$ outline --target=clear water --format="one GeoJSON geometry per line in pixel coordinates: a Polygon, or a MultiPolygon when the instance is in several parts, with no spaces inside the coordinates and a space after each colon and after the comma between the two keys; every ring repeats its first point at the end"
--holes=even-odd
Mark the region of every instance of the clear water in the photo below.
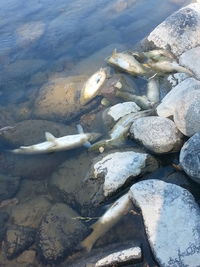
{"type": "MultiPolygon", "coordinates": [[[[33,101],[39,89],[49,80],[53,77],[60,77],[79,74],[84,74],[92,73],[102,65],[107,51],[111,51],[116,47],[122,50],[130,49],[138,42],[142,39],[157,25],[173,12],[190,1],[179,0],[86,0],[28,0],[1,0],[0,5],[0,101],[1,109],[4,112],[0,119],[0,127],[8,126],[11,122],[15,123],[15,116],[9,114],[9,110],[15,110],[22,104],[28,101],[33,101]],[[6,119],[7,113],[9,118],[12,117],[10,121],[6,119]]],[[[24,179],[16,196],[22,203],[30,199],[46,193],[46,185],[52,170],[48,170],[48,178],[43,174],[46,179],[42,180],[32,179],[24,179]]],[[[76,153],[67,154],[62,153],[62,160],[67,159],[79,168],[79,164],[76,153]]],[[[2,150],[1,155],[1,163],[4,173],[10,174],[10,166],[4,164],[4,153],[2,150]]],[[[25,164],[37,164],[40,159],[21,157],[25,164]]],[[[16,175],[20,175],[20,170],[16,170],[16,175]]],[[[10,207],[3,208],[8,212],[10,207]]],[[[6,260],[5,266],[10,266],[6,260]]]]}

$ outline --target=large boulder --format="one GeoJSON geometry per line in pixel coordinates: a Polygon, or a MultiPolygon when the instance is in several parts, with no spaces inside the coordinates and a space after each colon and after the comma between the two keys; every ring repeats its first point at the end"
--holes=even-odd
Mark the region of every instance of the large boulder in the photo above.
{"type": "Polygon", "coordinates": [[[146,148],[153,152],[158,153],[164,153],[176,151],[179,151],[181,147],[182,143],[182,135],[178,130],[175,125],[174,122],[166,118],[159,117],[155,116],[151,116],[149,117],[145,117],[137,119],[134,121],[130,129],[130,131],[131,137],[137,140],[143,144],[146,148]]]}
{"type": "Polygon", "coordinates": [[[199,265],[200,251],[200,227],[199,223],[200,217],[200,210],[192,195],[186,190],[176,185],[157,180],[147,180],[134,184],[130,190],[130,194],[134,203],[141,209],[147,236],[150,245],[153,253],[157,261],[160,266],[183,266],[198,267],[199,265]]]}
{"type": "Polygon", "coordinates": [[[79,219],[79,215],[65,204],[55,204],[46,214],[43,219],[39,228],[37,240],[37,247],[39,256],[43,262],[50,263],[56,263],[60,261],[70,254],[75,248],[78,243],[84,238],[87,233],[87,229],[84,225],[79,219]]]}
{"type": "Polygon", "coordinates": [[[170,46],[171,50],[174,54],[178,56],[189,49],[193,48],[199,45],[200,43],[200,2],[194,3],[184,7],[171,15],[153,30],[147,38],[147,41],[152,43],[154,46],[159,47],[166,49],[170,46]]]}
{"type": "Polygon", "coordinates": [[[200,133],[197,133],[191,137],[184,145],[181,150],[179,161],[180,159],[180,164],[185,172],[194,180],[199,183],[200,183],[200,167],[199,162],[200,138],[200,133]]]}

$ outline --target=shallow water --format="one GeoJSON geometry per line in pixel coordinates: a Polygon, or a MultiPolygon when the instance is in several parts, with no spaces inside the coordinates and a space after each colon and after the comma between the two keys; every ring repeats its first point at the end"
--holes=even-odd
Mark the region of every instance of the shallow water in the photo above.
{"type": "MultiPolygon", "coordinates": [[[[74,75],[89,75],[105,64],[104,59],[116,48],[120,50],[127,50],[132,48],[171,13],[190,1],[179,0],[109,0],[59,0],[55,1],[45,0],[30,1],[20,0],[1,0],[0,15],[0,100],[1,107],[0,127],[8,126],[33,117],[26,111],[26,102],[31,108],[39,89],[48,82],[56,78],[74,75]]],[[[94,155],[90,155],[82,149],[71,152],[64,152],[51,155],[37,156],[13,156],[2,151],[0,158],[0,164],[3,173],[23,177],[19,190],[16,196],[20,203],[24,203],[41,195],[49,198],[53,203],[57,200],[54,194],[47,189],[49,180],[53,171],[55,172],[60,164],[68,160],[66,171],[69,180],[79,176],[84,177],[90,162],[94,155]],[[33,166],[39,166],[37,171],[33,166]]],[[[32,134],[31,142],[44,141],[42,121],[38,126],[34,127],[27,124],[26,129],[25,143],[30,143],[28,136],[32,134]]],[[[19,139],[0,145],[7,148],[21,145],[23,138],[24,131],[17,128],[9,129],[19,139]]],[[[72,121],[71,126],[62,129],[63,133],[76,133],[74,126],[78,121],[72,121]]],[[[2,209],[6,211],[11,212],[13,206],[2,209]]],[[[9,266],[9,262],[2,258],[5,262],[5,266],[9,266]]],[[[72,187],[80,181],[74,180],[72,187]]],[[[148,262],[149,253],[147,252],[146,257],[148,262]]]]}

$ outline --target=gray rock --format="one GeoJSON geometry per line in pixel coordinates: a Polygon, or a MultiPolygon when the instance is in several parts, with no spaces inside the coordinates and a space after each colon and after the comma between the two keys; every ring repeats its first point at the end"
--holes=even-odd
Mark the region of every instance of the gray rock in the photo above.
{"type": "Polygon", "coordinates": [[[124,152],[117,152],[111,153],[103,157],[99,157],[95,159],[89,172],[84,182],[84,188],[91,187],[95,187],[95,190],[90,198],[92,203],[95,205],[97,205],[108,197],[114,194],[121,188],[133,182],[135,178],[147,172],[151,172],[157,169],[158,165],[157,161],[153,157],[148,154],[142,153],[138,153],[131,151],[126,151],[124,152]]]}
{"type": "Polygon", "coordinates": [[[16,257],[21,254],[21,253],[32,245],[35,239],[35,230],[29,227],[25,227],[16,225],[11,225],[13,226],[9,226],[6,233],[6,236],[3,243],[3,249],[8,259],[12,259],[16,257]]]}
{"type": "Polygon", "coordinates": [[[50,208],[51,204],[48,200],[48,199],[43,196],[37,196],[39,197],[23,202],[22,204],[21,202],[16,206],[11,209],[10,217],[13,223],[18,225],[30,227],[34,228],[38,228],[38,227],[43,216],[47,211],[50,208]]]}
{"type": "Polygon", "coordinates": [[[148,181],[143,181],[136,184],[131,187],[130,192],[133,202],[141,209],[148,239],[153,253],[159,265],[164,267],[171,266],[182,266],[199,267],[200,250],[200,227],[199,223],[200,217],[200,210],[192,195],[186,190],[178,186],[156,180],[146,180],[148,181]]]}
{"type": "Polygon", "coordinates": [[[162,100],[160,104],[158,105],[157,110],[158,115],[162,117],[168,117],[173,115],[175,110],[177,106],[177,101],[182,101],[183,96],[185,92],[192,92],[200,89],[200,81],[197,80],[193,78],[190,78],[186,79],[173,88],[162,100]]]}
{"type": "Polygon", "coordinates": [[[200,131],[200,123],[199,125],[200,117],[200,90],[192,90],[194,91],[189,91],[184,93],[181,98],[177,100],[176,106],[174,112],[174,122],[176,126],[183,134],[187,136],[191,136],[200,131]]]}
{"type": "Polygon", "coordinates": [[[187,50],[195,47],[199,45],[200,43],[200,3],[193,3],[179,10],[170,16],[163,22],[154,29],[147,38],[148,42],[152,42],[156,47],[167,48],[169,44],[172,51],[176,56],[180,55],[187,50]]]}
{"type": "Polygon", "coordinates": [[[136,103],[132,102],[122,102],[124,103],[119,103],[111,107],[110,107],[103,112],[103,119],[106,125],[110,125],[111,126],[122,117],[130,113],[138,112],[141,109],[136,103]]]}
{"type": "Polygon", "coordinates": [[[137,140],[143,144],[146,148],[153,152],[158,153],[164,153],[176,151],[179,151],[181,147],[182,143],[182,135],[178,130],[175,125],[174,122],[166,118],[159,117],[155,116],[149,116],[151,117],[147,117],[136,119],[133,123],[130,129],[130,131],[131,137],[137,140]]]}
{"type": "Polygon", "coordinates": [[[184,145],[181,150],[179,160],[182,167],[187,174],[194,180],[199,183],[200,183],[200,169],[199,160],[200,140],[200,133],[197,133],[191,137],[184,145]]]}
{"type": "Polygon", "coordinates": [[[180,56],[179,61],[180,64],[190,70],[194,73],[196,78],[199,79],[200,79],[200,61],[198,60],[197,60],[200,56],[200,46],[193,48],[185,52],[180,56]],[[194,63],[195,61],[195,65],[194,63]]]}
{"type": "Polygon", "coordinates": [[[7,222],[9,217],[8,213],[4,212],[0,212],[0,243],[4,238],[4,236],[7,228],[6,226],[6,222],[7,222]]]}
{"type": "Polygon", "coordinates": [[[39,256],[41,260],[47,263],[56,263],[60,261],[70,254],[75,248],[75,247],[84,237],[86,235],[87,229],[78,218],[80,216],[65,204],[56,204],[50,209],[44,217],[39,228],[37,240],[37,245],[39,256]]]}
{"type": "Polygon", "coordinates": [[[33,113],[35,117],[44,119],[48,119],[56,121],[69,121],[81,114],[81,113],[91,109],[91,108],[95,106],[96,102],[94,101],[88,105],[82,106],[80,102],[80,94],[85,82],[87,81],[88,77],[84,76],[70,76],[66,78],[58,78],[51,81],[46,84],[41,88],[40,87],[39,93],[36,99],[35,98],[35,103],[33,113]]]}
{"type": "Polygon", "coordinates": [[[17,192],[20,186],[21,178],[19,177],[14,177],[1,174],[0,175],[0,201],[2,201],[6,199],[12,198],[17,192]]]}

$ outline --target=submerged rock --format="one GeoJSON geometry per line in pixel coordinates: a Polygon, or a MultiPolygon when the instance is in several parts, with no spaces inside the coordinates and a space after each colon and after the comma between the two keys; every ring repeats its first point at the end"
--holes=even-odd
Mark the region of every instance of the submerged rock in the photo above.
{"type": "Polygon", "coordinates": [[[200,210],[192,195],[186,190],[176,185],[157,180],[147,180],[137,183],[131,187],[130,192],[133,202],[141,209],[147,235],[152,251],[157,261],[160,266],[183,266],[198,267],[199,265],[200,251],[200,227],[199,223],[200,217],[200,210]]]}
{"type": "Polygon", "coordinates": [[[147,172],[151,172],[157,169],[158,165],[157,161],[151,156],[147,154],[143,153],[138,153],[131,151],[127,151],[123,152],[117,152],[111,153],[105,156],[99,160],[99,158],[96,158],[84,182],[83,188],[94,187],[95,189],[90,198],[90,201],[95,205],[97,205],[108,197],[115,193],[121,188],[133,182],[135,178],[147,172]]]}
{"type": "Polygon", "coordinates": [[[20,185],[21,179],[20,177],[14,177],[1,174],[0,175],[0,201],[2,201],[6,199],[12,198],[16,194],[18,190],[20,185]]]}
{"type": "Polygon", "coordinates": [[[8,259],[12,259],[16,257],[21,254],[21,253],[32,245],[35,239],[35,230],[29,227],[25,227],[16,225],[11,225],[13,226],[9,226],[6,233],[6,236],[3,243],[3,249],[8,259]]]}
{"type": "Polygon", "coordinates": [[[17,206],[12,208],[10,216],[13,223],[18,225],[36,228],[38,227],[43,216],[47,211],[50,208],[51,204],[48,200],[48,199],[42,196],[38,197],[30,200],[23,203],[18,204],[17,206]]]}
{"type": "Polygon", "coordinates": [[[167,48],[169,45],[171,50],[176,56],[180,55],[187,50],[195,47],[199,45],[200,43],[200,3],[193,3],[181,9],[174,13],[170,16],[163,22],[154,29],[147,38],[147,42],[152,42],[156,47],[167,48]]]}
{"type": "Polygon", "coordinates": [[[194,180],[199,183],[200,183],[200,167],[199,163],[200,139],[200,133],[197,133],[191,137],[184,145],[181,150],[179,161],[180,159],[180,164],[185,172],[194,180]]]}
{"type": "Polygon", "coordinates": [[[178,130],[175,125],[174,122],[166,118],[159,117],[155,116],[149,116],[151,117],[147,117],[136,119],[133,123],[130,129],[130,133],[133,138],[139,141],[148,149],[153,152],[158,153],[164,153],[176,151],[179,151],[181,147],[182,143],[182,135],[178,130]]]}
{"type": "Polygon", "coordinates": [[[65,204],[56,204],[50,209],[44,217],[39,228],[37,240],[37,245],[39,256],[44,262],[49,263],[56,263],[60,261],[70,254],[75,248],[75,247],[84,237],[86,235],[87,229],[82,223],[79,219],[79,215],[65,204]]]}
{"type": "Polygon", "coordinates": [[[4,236],[7,228],[6,226],[6,222],[7,222],[9,217],[8,213],[4,212],[0,212],[0,243],[4,238],[4,236]]]}

